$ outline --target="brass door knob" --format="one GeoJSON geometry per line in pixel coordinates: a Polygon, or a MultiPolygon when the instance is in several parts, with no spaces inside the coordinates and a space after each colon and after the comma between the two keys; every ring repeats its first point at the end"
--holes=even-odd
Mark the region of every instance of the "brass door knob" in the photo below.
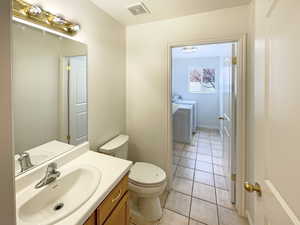
{"type": "Polygon", "coordinates": [[[220,120],[225,120],[225,118],[221,116],[217,118],[220,120]]]}
{"type": "Polygon", "coordinates": [[[259,184],[258,183],[252,184],[248,183],[250,182],[245,182],[244,185],[245,190],[252,193],[253,192],[257,192],[257,193],[260,197],[262,194],[261,188],[259,184]]]}

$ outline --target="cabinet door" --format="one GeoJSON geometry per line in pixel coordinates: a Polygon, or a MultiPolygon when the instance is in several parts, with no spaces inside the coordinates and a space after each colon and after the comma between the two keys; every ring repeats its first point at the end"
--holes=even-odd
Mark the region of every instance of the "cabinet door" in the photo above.
{"type": "Polygon", "coordinates": [[[128,189],[128,176],[125,176],[119,183],[111,192],[105,199],[98,208],[97,211],[97,223],[98,225],[102,225],[107,219],[112,212],[113,210],[118,204],[121,201],[122,197],[123,196],[124,196],[128,189]]]}
{"type": "Polygon", "coordinates": [[[95,211],[83,225],[96,225],[96,214],[95,211]]]}
{"type": "Polygon", "coordinates": [[[105,225],[129,225],[129,217],[128,198],[128,192],[127,192],[109,217],[104,224],[105,225]]]}

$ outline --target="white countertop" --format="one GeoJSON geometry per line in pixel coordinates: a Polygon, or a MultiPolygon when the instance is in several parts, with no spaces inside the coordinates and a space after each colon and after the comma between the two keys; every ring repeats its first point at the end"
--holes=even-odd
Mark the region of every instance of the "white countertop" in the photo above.
{"type": "MultiPolygon", "coordinates": [[[[54,140],[52,141],[51,141],[26,151],[30,156],[32,164],[35,166],[39,165],[44,162],[54,157],[70,150],[76,146],[68,144],[67,144],[60,141],[54,140]]],[[[18,160],[19,156],[15,154],[15,175],[18,175],[21,171],[21,169],[18,160]]]]}
{"type": "MultiPolygon", "coordinates": [[[[78,149],[80,152],[75,154],[74,159],[70,159],[72,153],[74,156],[74,150],[70,153],[65,155],[66,159],[66,163],[60,162],[64,159],[57,159],[58,164],[61,164],[57,170],[66,170],[71,168],[75,168],[83,164],[87,164],[91,166],[95,167],[101,171],[101,180],[95,192],[87,202],[83,204],[80,208],[64,219],[54,224],[55,225],[82,225],[95,210],[121,179],[125,175],[129,172],[132,162],[125,160],[109,156],[99,153],[87,150],[78,149]]],[[[34,182],[39,181],[35,179],[39,177],[40,179],[41,171],[37,171],[40,169],[44,171],[45,167],[35,169],[32,173],[32,177],[25,177],[31,175],[30,173],[23,175],[16,180],[17,186],[17,198],[24,188],[26,182],[30,185],[34,182]],[[21,179],[27,179],[27,181],[22,181],[21,179]]],[[[55,158],[53,161],[56,162],[55,158]]],[[[18,208],[18,201],[17,206],[18,208]]]]}

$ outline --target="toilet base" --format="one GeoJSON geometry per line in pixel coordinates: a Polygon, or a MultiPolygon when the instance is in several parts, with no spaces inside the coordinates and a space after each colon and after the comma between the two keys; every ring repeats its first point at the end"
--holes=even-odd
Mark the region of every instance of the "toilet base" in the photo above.
{"type": "Polygon", "coordinates": [[[162,210],[160,202],[160,199],[157,197],[153,198],[139,198],[138,201],[138,207],[140,211],[141,214],[149,221],[155,221],[159,220],[162,216],[162,210]]]}
{"type": "Polygon", "coordinates": [[[158,225],[160,221],[160,219],[156,221],[146,221],[144,217],[139,213],[140,212],[133,209],[130,209],[130,224],[137,225],[158,225]]]}
{"type": "Polygon", "coordinates": [[[162,217],[162,210],[159,198],[139,198],[135,196],[137,195],[131,195],[130,204],[130,219],[133,224],[138,225],[157,225],[162,217]]]}

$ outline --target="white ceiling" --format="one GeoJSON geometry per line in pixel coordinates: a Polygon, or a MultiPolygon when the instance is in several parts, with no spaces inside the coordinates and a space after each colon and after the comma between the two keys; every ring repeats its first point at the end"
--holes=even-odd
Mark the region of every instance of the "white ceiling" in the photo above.
{"type": "Polygon", "coordinates": [[[247,4],[252,0],[143,0],[143,1],[152,13],[137,16],[133,16],[128,10],[128,6],[137,3],[142,0],[90,0],[93,2],[100,8],[124,25],[129,25],[145,23],[160,20],[178,17],[183,16],[225,8],[247,4]]]}
{"type": "Polygon", "coordinates": [[[172,49],[172,56],[174,59],[185,58],[192,58],[211,57],[223,57],[228,56],[231,54],[232,48],[232,44],[230,43],[224,43],[222,44],[212,44],[195,46],[193,46],[197,48],[197,51],[193,52],[184,52],[182,51],[182,47],[177,47],[172,49]]]}

